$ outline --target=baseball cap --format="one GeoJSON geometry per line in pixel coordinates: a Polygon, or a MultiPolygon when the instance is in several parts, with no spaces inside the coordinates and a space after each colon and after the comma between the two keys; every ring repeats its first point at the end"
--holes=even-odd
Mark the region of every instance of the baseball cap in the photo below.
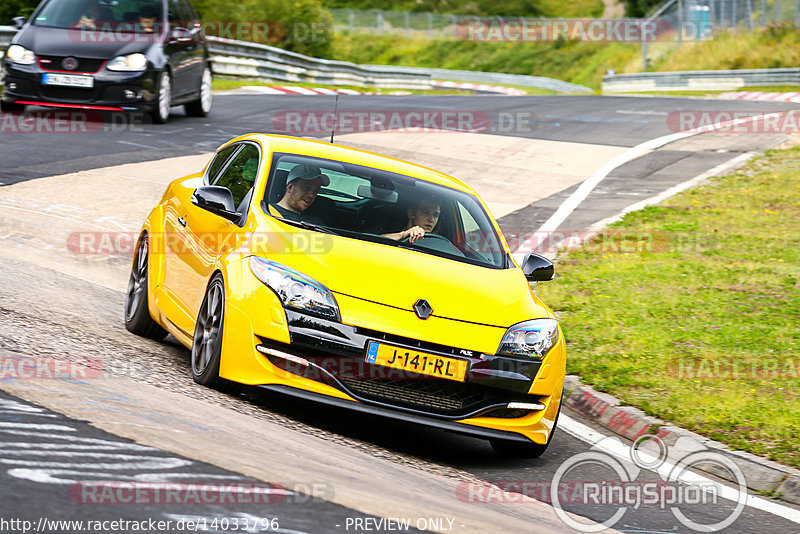
{"type": "Polygon", "coordinates": [[[323,186],[328,186],[330,183],[329,177],[321,172],[318,167],[308,164],[299,164],[291,169],[287,177],[287,184],[296,179],[312,180],[316,178],[320,178],[323,186]]]}

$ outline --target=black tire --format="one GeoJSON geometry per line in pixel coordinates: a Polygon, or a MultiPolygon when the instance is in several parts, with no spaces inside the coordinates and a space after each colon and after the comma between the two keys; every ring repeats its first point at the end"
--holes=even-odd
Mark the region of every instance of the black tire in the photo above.
{"type": "Polygon", "coordinates": [[[197,117],[205,117],[210,113],[213,99],[212,94],[212,75],[210,67],[206,66],[203,73],[198,91],[199,95],[197,100],[184,105],[185,110],[187,115],[197,117]]]}
{"type": "Polygon", "coordinates": [[[199,384],[228,393],[237,394],[241,391],[242,385],[219,377],[219,370],[223,336],[225,312],[225,302],[224,281],[221,274],[216,274],[209,284],[199,311],[194,332],[191,355],[191,367],[193,379],[199,384]]]}
{"type": "Polygon", "coordinates": [[[147,233],[143,233],[138,240],[126,296],[125,307],[125,326],[131,332],[140,336],[158,340],[165,338],[168,333],[150,316],[148,300],[148,271],[149,245],[147,233]]]}
{"type": "Polygon", "coordinates": [[[156,124],[164,124],[169,119],[172,95],[172,85],[170,73],[166,70],[161,72],[158,79],[156,107],[151,112],[152,121],[156,124]]]}
{"type": "Polygon", "coordinates": [[[557,426],[561,410],[561,404],[559,404],[559,411],[556,416],[556,420],[546,443],[542,444],[532,442],[521,442],[498,439],[491,439],[490,443],[494,451],[499,455],[510,457],[523,458],[537,458],[543,455],[549,446],[555,433],[557,426]]]}
{"type": "Polygon", "coordinates": [[[21,112],[25,110],[26,106],[27,105],[0,101],[0,110],[4,112],[21,112]]]}

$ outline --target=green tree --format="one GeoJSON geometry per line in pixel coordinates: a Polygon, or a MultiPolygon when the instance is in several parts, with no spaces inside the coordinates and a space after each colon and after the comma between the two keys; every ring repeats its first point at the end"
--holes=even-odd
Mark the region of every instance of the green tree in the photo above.
{"type": "Polygon", "coordinates": [[[13,17],[22,16],[29,17],[39,2],[39,0],[3,0],[0,4],[0,25],[11,25],[13,17]]]}
{"type": "Polygon", "coordinates": [[[238,22],[243,23],[268,23],[267,39],[263,39],[263,34],[245,39],[258,41],[296,52],[313,56],[327,56],[330,52],[332,36],[332,23],[329,12],[323,8],[318,0],[242,0],[238,2],[231,2],[227,0],[196,0],[194,3],[203,21],[238,22]]]}

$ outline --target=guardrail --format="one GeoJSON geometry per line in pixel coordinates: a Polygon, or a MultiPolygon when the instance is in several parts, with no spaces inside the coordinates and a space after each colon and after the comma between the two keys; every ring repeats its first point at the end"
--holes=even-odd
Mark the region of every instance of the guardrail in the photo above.
{"type": "Polygon", "coordinates": [[[607,75],[603,77],[602,91],[610,93],[629,92],[691,90],[734,90],[741,87],[752,86],[785,85],[800,85],[800,68],[779,68],[775,69],[755,69],[704,71],[681,71],[607,75]]]}
{"type": "Polygon", "coordinates": [[[434,80],[445,80],[469,82],[503,84],[537,88],[559,92],[594,92],[588,87],[546,77],[501,73],[428,68],[407,67],[395,66],[394,70],[410,73],[429,73],[434,80]]]}
{"type": "Polygon", "coordinates": [[[11,40],[16,33],[17,29],[11,26],[0,26],[0,52],[4,53],[5,49],[10,45],[11,40]]]}
{"type": "MultiPolygon", "coordinates": [[[[431,89],[431,79],[515,85],[538,88],[560,92],[591,92],[590,88],[544,77],[470,71],[372,65],[360,65],[348,62],[314,58],[267,45],[213,37],[208,37],[214,72],[220,75],[258,79],[266,81],[318,83],[328,85],[349,85],[394,88],[431,89]]],[[[17,30],[9,26],[0,26],[0,58],[17,30]]]]}
{"type": "Polygon", "coordinates": [[[431,89],[431,75],[426,72],[408,72],[388,66],[366,66],[347,62],[314,58],[291,52],[267,45],[213,37],[208,37],[214,72],[222,75],[292,82],[304,82],[334,85],[350,85],[415,89],[431,89]]]}

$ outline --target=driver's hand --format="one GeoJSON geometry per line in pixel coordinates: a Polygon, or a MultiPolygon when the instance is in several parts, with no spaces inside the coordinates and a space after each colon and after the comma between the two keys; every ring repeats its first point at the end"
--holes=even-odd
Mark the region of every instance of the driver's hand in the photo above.
{"type": "Polygon", "coordinates": [[[414,226],[406,230],[402,233],[401,239],[408,238],[410,243],[414,243],[417,240],[421,239],[425,234],[425,230],[419,226],[414,226]]]}

